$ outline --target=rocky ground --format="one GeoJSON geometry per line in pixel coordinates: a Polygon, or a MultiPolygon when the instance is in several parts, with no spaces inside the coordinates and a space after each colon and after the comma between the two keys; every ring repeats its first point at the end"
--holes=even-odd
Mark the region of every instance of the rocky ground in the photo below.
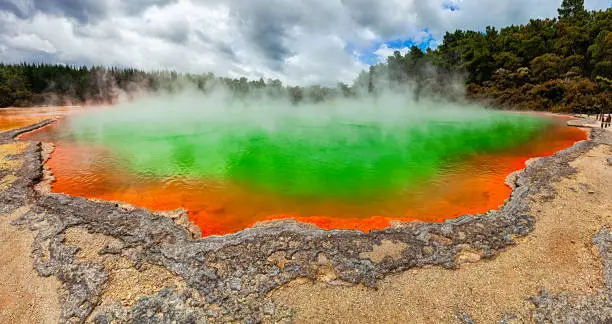
{"type": "Polygon", "coordinates": [[[0,134],[0,229],[4,239],[0,260],[7,260],[0,281],[14,283],[0,287],[0,322],[190,322],[355,321],[382,322],[425,321],[490,322],[494,321],[577,322],[612,322],[612,239],[610,213],[612,169],[605,160],[611,155],[612,132],[592,129],[590,139],[549,157],[538,159],[509,181],[515,186],[511,198],[500,210],[481,215],[468,215],[439,224],[397,223],[389,229],[367,233],[341,230],[327,231],[291,221],[271,222],[227,236],[199,238],[185,224],[183,215],[167,216],[108,202],[99,202],[38,190],[44,177],[42,143],[14,142],[15,135],[42,126],[45,122],[28,128],[0,134]],[[28,270],[31,265],[39,276],[28,270]]]}

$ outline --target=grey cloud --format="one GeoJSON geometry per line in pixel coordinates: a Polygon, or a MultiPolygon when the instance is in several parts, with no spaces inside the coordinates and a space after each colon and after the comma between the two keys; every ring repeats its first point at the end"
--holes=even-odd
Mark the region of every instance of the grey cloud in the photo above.
{"type": "Polygon", "coordinates": [[[238,60],[237,59],[236,53],[234,51],[231,47],[230,45],[223,43],[218,43],[216,47],[217,47],[217,49],[227,57],[234,61],[238,60]]]}
{"type": "Polygon", "coordinates": [[[282,24],[263,19],[254,22],[246,24],[245,28],[250,31],[248,33],[251,39],[263,52],[266,57],[274,61],[282,61],[292,53],[284,43],[284,38],[287,37],[285,30],[286,27],[282,24]]]}
{"type": "Polygon", "coordinates": [[[10,12],[22,19],[29,18],[39,12],[74,18],[81,23],[86,23],[92,20],[103,18],[107,13],[107,9],[105,1],[89,0],[3,0],[0,4],[0,11],[10,12]]]}
{"type": "Polygon", "coordinates": [[[136,15],[140,14],[152,6],[163,7],[170,4],[178,2],[178,0],[130,0],[126,1],[123,1],[121,4],[125,12],[130,15],[136,15]]]}
{"type": "Polygon", "coordinates": [[[425,27],[434,26],[443,26],[441,15],[441,8],[436,6],[437,4],[427,1],[414,1],[415,11],[420,14],[415,18],[417,19],[416,23],[421,26],[425,27]]]}
{"type": "Polygon", "coordinates": [[[122,37],[120,31],[115,28],[100,28],[94,25],[72,25],[72,31],[75,36],[82,38],[89,38],[103,40],[109,40],[120,41],[122,37]]]}
{"type": "MultiPolygon", "coordinates": [[[[0,19],[0,38],[2,38],[2,36],[6,36],[13,33],[14,29],[15,26],[6,20],[0,19]]],[[[0,14],[2,11],[3,10],[0,10],[0,14]]],[[[2,8],[0,4],[0,9],[2,8]]],[[[1,46],[3,44],[1,43],[0,43],[1,46]]]]}
{"type": "Polygon", "coordinates": [[[373,31],[383,39],[400,36],[402,34],[408,32],[405,30],[408,22],[409,15],[414,14],[421,15],[419,4],[423,4],[428,5],[429,1],[424,1],[418,0],[414,1],[410,0],[403,3],[414,4],[414,12],[402,12],[398,5],[397,1],[382,1],[360,0],[341,0],[342,5],[347,9],[350,16],[359,27],[366,27],[373,31]],[[400,19],[396,19],[398,14],[402,16],[400,19]]]}
{"type": "Polygon", "coordinates": [[[300,17],[294,12],[280,1],[275,1],[267,6],[263,5],[263,1],[243,2],[241,1],[233,4],[233,15],[238,22],[240,30],[246,39],[255,47],[262,52],[265,57],[270,60],[276,69],[280,68],[280,63],[287,57],[291,55],[291,51],[286,44],[286,39],[288,36],[287,30],[289,26],[299,23],[300,17]]]}
{"type": "Polygon", "coordinates": [[[156,37],[178,44],[183,44],[187,43],[189,36],[191,32],[191,28],[190,24],[186,20],[181,22],[162,26],[156,26],[150,34],[156,37]]]}
{"type": "Polygon", "coordinates": [[[383,30],[387,28],[381,28],[383,24],[384,19],[382,9],[379,1],[359,0],[341,0],[342,5],[347,9],[350,15],[354,20],[359,25],[370,27],[377,30],[383,30]]]}
{"type": "Polygon", "coordinates": [[[33,0],[34,7],[36,11],[40,11],[61,16],[66,16],[74,18],[81,23],[87,23],[91,20],[97,20],[105,17],[108,13],[108,9],[105,1],[93,0],[33,0]]]}
{"type": "MultiPolygon", "coordinates": [[[[5,49],[0,46],[0,54],[1,62],[10,63],[37,62],[47,63],[51,64],[60,63],[71,63],[69,62],[60,62],[56,54],[42,51],[26,51],[14,48],[9,50],[5,49]]],[[[83,64],[87,64],[87,62],[74,62],[79,65],[83,64]]]]}
{"type": "Polygon", "coordinates": [[[14,0],[8,0],[6,1],[1,1],[0,4],[0,11],[3,12],[8,12],[13,14],[22,19],[24,19],[28,17],[28,10],[27,10],[21,6],[17,5],[14,0]]]}
{"type": "Polygon", "coordinates": [[[103,0],[3,0],[0,4],[0,11],[10,12],[23,19],[29,18],[38,12],[77,19],[78,23],[85,24],[102,19],[111,14],[116,14],[113,10],[119,9],[129,15],[138,15],[153,6],[162,7],[172,3],[176,3],[179,0],[129,0],[120,2],[118,8],[113,8],[110,2],[103,0]]]}
{"type": "Polygon", "coordinates": [[[453,30],[458,28],[483,30],[487,26],[492,26],[501,27],[512,24],[521,24],[526,23],[532,18],[556,17],[557,13],[556,9],[560,6],[561,0],[543,0],[539,1],[525,0],[504,1],[494,0],[479,0],[477,1],[465,1],[461,2],[460,9],[453,18],[440,25],[439,29],[442,31],[447,30],[453,30]]]}
{"type": "Polygon", "coordinates": [[[39,12],[74,18],[81,23],[86,23],[92,20],[103,18],[108,13],[105,1],[89,0],[3,0],[0,4],[0,11],[9,12],[22,19],[30,18],[35,14],[39,12]]]}
{"type": "Polygon", "coordinates": [[[340,22],[346,14],[341,7],[335,1],[319,0],[297,1],[293,2],[281,0],[235,0],[229,2],[233,17],[238,23],[242,36],[267,58],[272,67],[280,71],[285,60],[296,53],[291,45],[296,41],[294,33],[297,29],[302,33],[310,34],[312,33],[325,35],[329,33],[344,33],[343,28],[350,30],[350,26],[342,26],[340,22]]]}
{"type": "Polygon", "coordinates": [[[232,47],[232,45],[225,41],[220,41],[214,40],[210,37],[199,30],[196,30],[194,34],[201,42],[207,44],[212,48],[221,52],[221,55],[229,59],[233,62],[237,62],[238,60],[236,53],[232,47]]]}

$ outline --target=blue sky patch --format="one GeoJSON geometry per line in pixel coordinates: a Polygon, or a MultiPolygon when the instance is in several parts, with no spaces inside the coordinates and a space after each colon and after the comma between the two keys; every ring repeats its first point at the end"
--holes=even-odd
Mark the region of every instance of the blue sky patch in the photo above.
{"type": "Polygon", "coordinates": [[[373,43],[369,46],[364,48],[357,48],[354,44],[350,44],[345,47],[345,51],[351,54],[356,52],[361,62],[368,65],[374,65],[379,63],[379,56],[375,53],[381,46],[385,45],[390,49],[397,49],[397,50],[408,47],[409,48],[415,45],[424,51],[428,48],[433,48],[437,46],[437,42],[431,33],[427,29],[422,30],[427,33],[427,37],[417,43],[413,40],[409,39],[404,39],[398,38],[385,41],[378,41],[373,43]]]}
{"type": "Polygon", "coordinates": [[[454,12],[459,10],[459,8],[456,2],[457,1],[446,1],[446,2],[442,4],[442,8],[450,11],[454,12]]]}

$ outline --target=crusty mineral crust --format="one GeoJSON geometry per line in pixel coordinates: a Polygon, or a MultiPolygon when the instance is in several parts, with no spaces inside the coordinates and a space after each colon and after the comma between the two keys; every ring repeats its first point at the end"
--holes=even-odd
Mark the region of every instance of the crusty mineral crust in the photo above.
{"type": "MultiPolygon", "coordinates": [[[[471,259],[491,258],[515,243],[514,237],[528,235],[534,227],[534,218],[529,215],[528,202],[535,197],[555,197],[551,183],[576,171],[567,163],[599,144],[612,144],[611,133],[592,128],[590,138],[552,156],[539,159],[517,175],[511,198],[500,210],[478,215],[467,215],[440,223],[398,223],[389,228],[368,233],[345,230],[325,230],[290,220],[270,222],[229,235],[194,239],[188,230],[171,219],[143,209],[127,209],[111,202],[95,202],[87,199],[59,194],[38,194],[32,188],[42,177],[41,144],[32,142],[24,154],[25,163],[16,173],[18,179],[10,189],[0,192],[0,212],[10,212],[27,203],[35,206],[16,223],[37,233],[33,253],[36,268],[42,276],[56,276],[63,284],[61,322],[81,322],[88,320],[103,323],[114,321],[127,322],[188,322],[225,321],[258,322],[264,320],[289,320],[292,312],[263,299],[272,290],[297,278],[326,281],[332,284],[359,284],[373,286],[386,275],[425,265],[436,265],[453,269],[466,255],[471,259]],[[77,259],[78,248],[65,244],[65,231],[70,228],[77,228],[116,239],[118,243],[103,249],[98,253],[124,256],[138,269],[147,264],[163,267],[184,280],[186,287],[166,287],[153,296],[142,296],[133,307],[123,307],[117,303],[98,307],[110,274],[102,263],[77,259]],[[389,246],[393,252],[388,255],[374,250],[381,246],[389,246]]],[[[534,299],[534,320],[545,321],[561,318],[574,319],[597,313],[600,319],[610,319],[611,261],[612,242],[609,231],[603,229],[595,239],[605,264],[607,291],[588,300],[573,301],[561,296],[550,296],[544,292],[534,299]],[[574,305],[585,312],[574,311],[569,305],[574,305]]],[[[16,135],[46,125],[50,120],[26,128],[0,134],[0,143],[11,141],[16,135]]]]}

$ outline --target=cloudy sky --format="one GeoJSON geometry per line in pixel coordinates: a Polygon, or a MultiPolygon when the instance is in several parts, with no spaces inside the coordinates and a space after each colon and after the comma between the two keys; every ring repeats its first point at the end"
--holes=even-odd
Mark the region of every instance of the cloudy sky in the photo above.
{"type": "MultiPolygon", "coordinates": [[[[466,28],[482,30],[485,25],[501,26],[526,22],[531,18],[555,17],[561,0],[0,0],[0,62],[41,62],[134,67],[144,69],[173,69],[186,72],[213,72],[221,76],[259,78],[278,78],[287,83],[304,85],[315,83],[332,84],[337,81],[350,81],[363,69],[389,55],[396,49],[403,49],[413,44],[421,46],[435,46],[445,31],[466,28]]],[[[584,0],[588,9],[604,9],[610,7],[612,0],[584,0]]]]}

